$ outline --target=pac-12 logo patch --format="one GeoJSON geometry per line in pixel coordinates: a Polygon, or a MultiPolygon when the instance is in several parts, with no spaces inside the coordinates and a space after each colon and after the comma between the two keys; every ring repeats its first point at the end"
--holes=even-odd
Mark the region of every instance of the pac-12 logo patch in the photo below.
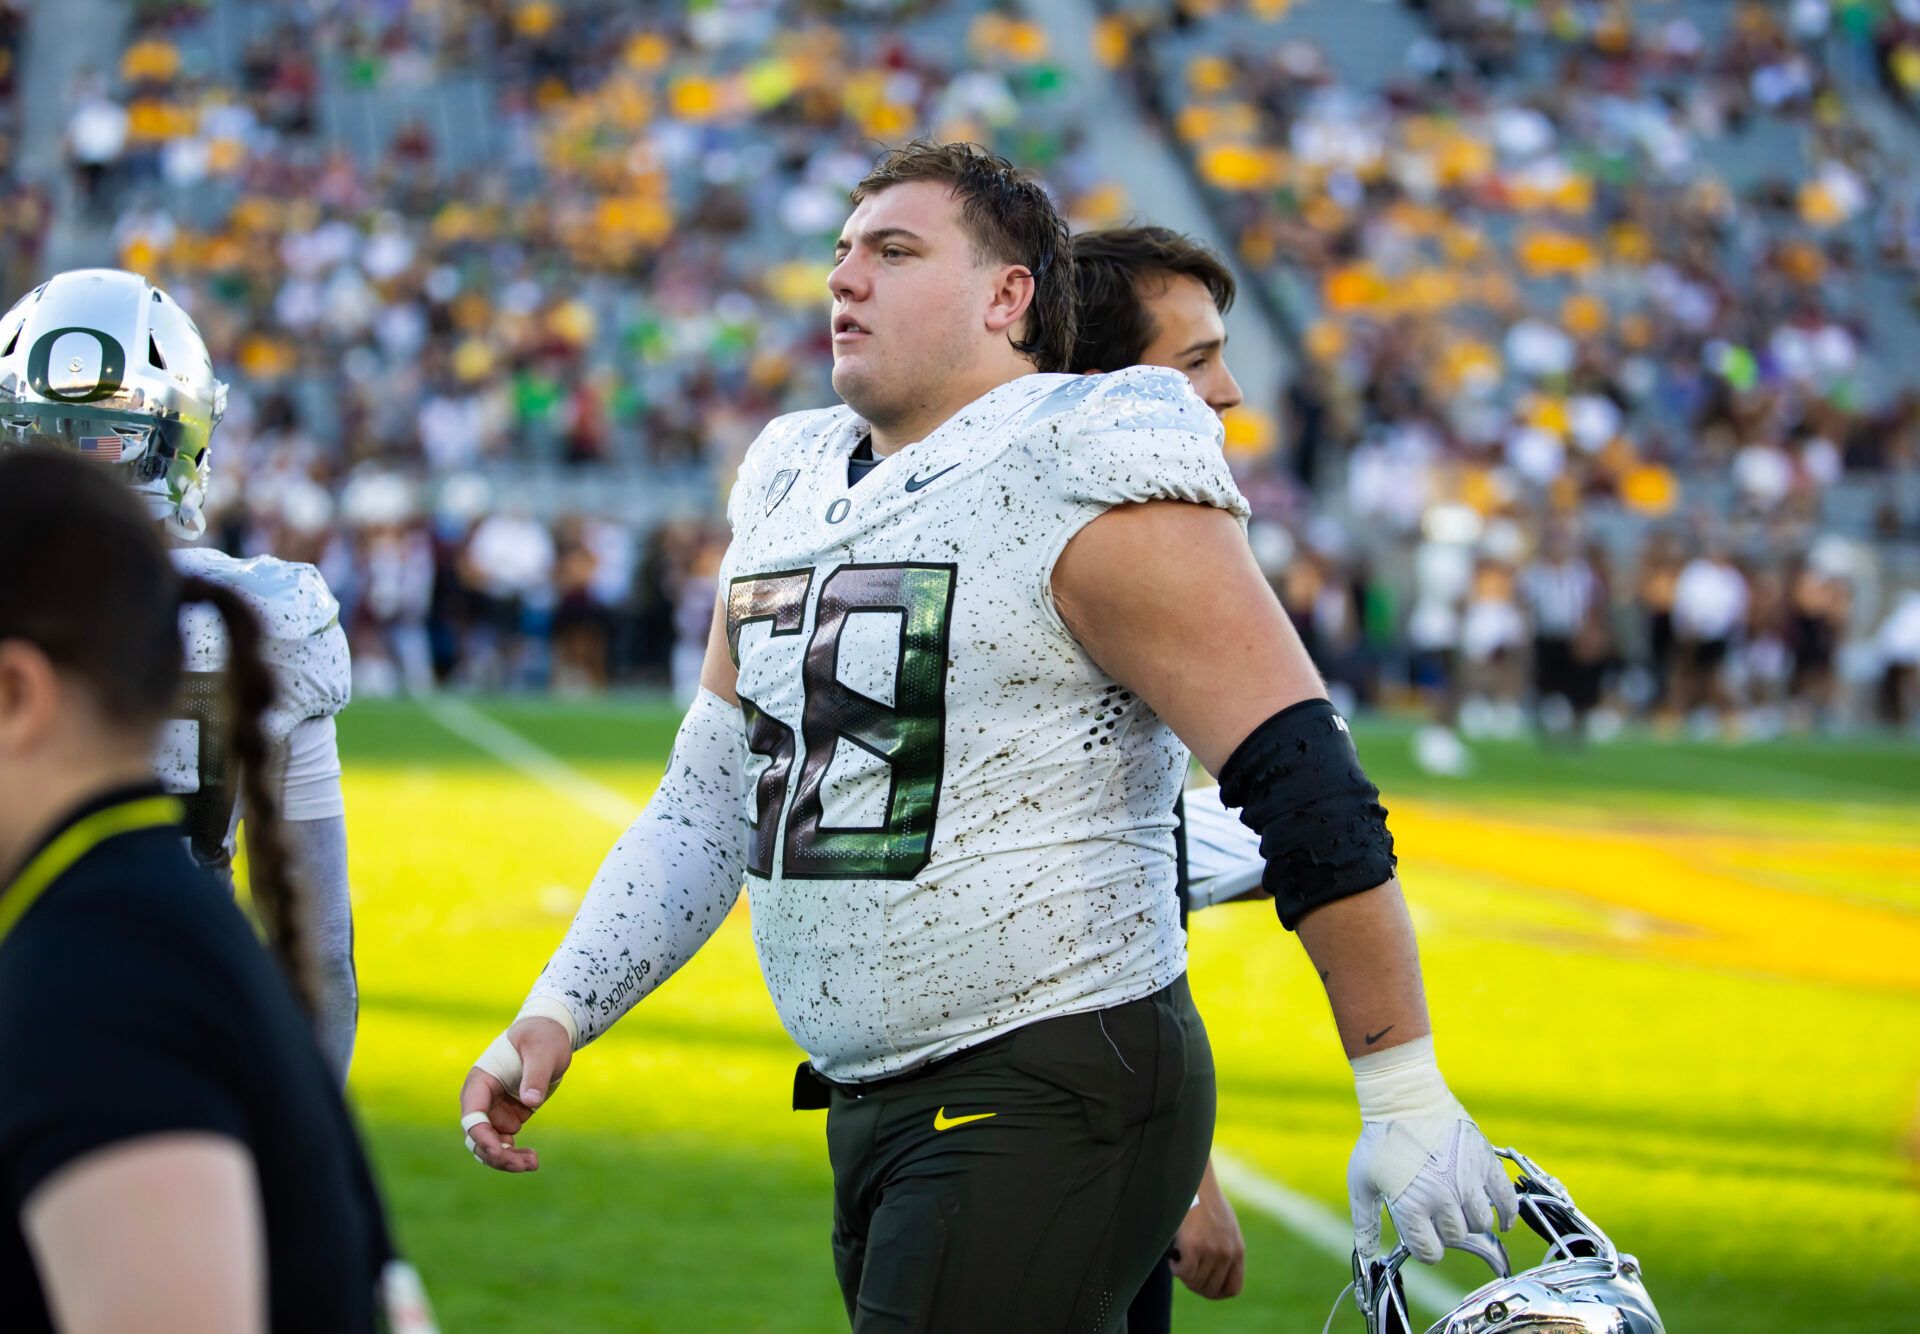
{"type": "Polygon", "coordinates": [[[799,475],[799,470],[790,468],[777,471],[767,489],[766,513],[770,515],[785,498],[799,475]]]}

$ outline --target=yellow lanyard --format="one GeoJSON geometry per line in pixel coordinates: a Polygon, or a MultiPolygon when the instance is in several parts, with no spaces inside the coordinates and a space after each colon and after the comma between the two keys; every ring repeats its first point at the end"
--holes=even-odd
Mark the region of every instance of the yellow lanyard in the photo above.
{"type": "Polygon", "coordinates": [[[138,830],[178,825],[185,811],[179,800],[170,796],[151,796],[138,798],[96,811],[67,827],[25,865],[17,876],[0,891],[0,942],[46,889],[88,852],[106,839],[138,830]]]}

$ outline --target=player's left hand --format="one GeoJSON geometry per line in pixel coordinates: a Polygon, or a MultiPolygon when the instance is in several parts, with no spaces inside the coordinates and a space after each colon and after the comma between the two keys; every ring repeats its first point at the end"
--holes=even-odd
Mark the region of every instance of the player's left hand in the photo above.
{"type": "Polygon", "coordinates": [[[1349,1163],[1349,1187],[1357,1250],[1364,1260],[1379,1254],[1383,1204],[1398,1234],[1416,1259],[1428,1264],[1438,1263],[1446,1246],[1460,1244],[1472,1234],[1511,1228],[1518,1210],[1513,1183],[1476,1124],[1463,1113],[1456,1118],[1366,1123],[1349,1163]]]}
{"type": "Polygon", "coordinates": [[[1195,1202],[1177,1232],[1173,1250],[1173,1273],[1194,1293],[1212,1301],[1238,1296],[1244,1281],[1245,1245],[1235,1212],[1219,1188],[1210,1163],[1195,1202]]]}
{"type": "Polygon", "coordinates": [[[1364,1261],[1380,1253],[1382,1206],[1392,1218],[1397,1233],[1416,1259],[1428,1264],[1438,1263],[1447,1245],[1463,1243],[1472,1234],[1510,1229],[1517,1216],[1517,1197],[1512,1181],[1477,1125],[1447,1087],[1435,1063],[1430,1038],[1353,1062],[1364,1127],[1349,1163],[1348,1181],[1357,1252],[1364,1261]]]}

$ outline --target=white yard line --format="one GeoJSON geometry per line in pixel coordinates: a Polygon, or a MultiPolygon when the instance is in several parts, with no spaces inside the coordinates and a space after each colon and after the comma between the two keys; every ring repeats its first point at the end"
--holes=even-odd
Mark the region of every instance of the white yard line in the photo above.
{"type": "MultiPolygon", "coordinates": [[[[1350,1219],[1338,1214],[1321,1203],[1259,1173],[1216,1145],[1211,1158],[1224,1191],[1237,1201],[1251,1207],[1341,1263],[1337,1273],[1343,1283],[1348,1276],[1354,1238],[1350,1219]]],[[[1435,1318],[1450,1312],[1466,1294],[1415,1262],[1409,1262],[1401,1272],[1409,1300],[1435,1318]]]]}
{"type": "MultiPolygon", "coordinates": [[[[422,702],[429,716],[449,732],[615,826],[625,829],[640,809],[634,801],[595,780],[511,728],[486,715],[458,697],[439,694],[422,702]]],[[[1212,1155],[1215,1169],[1226,1192],[1341,1263],[1338,1272],[1344,1282],[1353,1242],[1350,1221],[1314,1200],[1260,1173],[1216,1146],[1212,1155]]],[[[1436,1317],[1454,1309],[1465,1293],[1412,1263],[1402,1271],[1409,1300],[1436,1317]]]]}
{"type": "Polygon", "coordinates": [[[643,804],[598,782],[513,729],[488,716],[460,698],[442,694],[423,700],[424,710],[444,729],[509,766],[517,769],[588,812],[623,830],[635,819],[643,804]]]}

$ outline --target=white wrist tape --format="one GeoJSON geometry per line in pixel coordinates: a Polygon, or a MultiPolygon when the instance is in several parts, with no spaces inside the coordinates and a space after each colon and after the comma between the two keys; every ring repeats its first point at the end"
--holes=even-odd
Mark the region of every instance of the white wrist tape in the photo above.
{"type": "Polygon", "coordinates": [[[576,1049],[599,1035],[693,956],[724,920],[739,895],[746,872],[747,799],[745,730],[740,709],[701,689],[682,723],[661,782],[650,802],[606,856],[565,937],[537,981],[523,1016],[534,1012],[560,1020],[556,1009],[533,1010],[541,1002],[567,1013],[570,1038],[576,1049]]]}
{"type": "MultiPolygon", "coordinates": [[[[523,1061],[509,1038],[510,1029],[498,1035],[473,1064],[500,1081],[510,1095],[518,1096],[524,1072],[523,1061]]],[[[560,1024],[566,1032],[573,1047],[578,1047],[578,1031],[576,1021],[566,1006],[551,998],[535,996],[529,999],[516,1017],[515,1023],[530,1017],[545,1018],[560,1024]]],[[[485,1119],[484,1114],[470,1114],[485,1119]]],[[[463,1129],[471,1127],[463,1123],[463,1129]]]]}
{"type": "Polygon", "coordinates": [[[557,999],[547,996],[535,995],[529,997],[516,1017],[515,1022],[530,1018],[546,1018],[560,1024],[567,1033],[571,1048],[577,1050],[580,1044],[579,1028],[577,1020],[570,1009],[557,999]]]}
{"type": "MultiPolygon", "coordinates": [[[[523,1064],[517,1050],[503,1030],[490,1044],[473,1064],[499,1081],[510,1096],[518,1096],[523,1074],[523,1064]]],[[[463,1124],[463,1129],[471,1128],[463,1124]]]]}
{"type": "Polygon", "coordinates": [[[1362,1122],[1467,1117],[1465,1109],[1450,1091],[1438,1067],[1433,1039],[1430,1035],[1393,1048],[1351,1060],[1362,1122]]]}

